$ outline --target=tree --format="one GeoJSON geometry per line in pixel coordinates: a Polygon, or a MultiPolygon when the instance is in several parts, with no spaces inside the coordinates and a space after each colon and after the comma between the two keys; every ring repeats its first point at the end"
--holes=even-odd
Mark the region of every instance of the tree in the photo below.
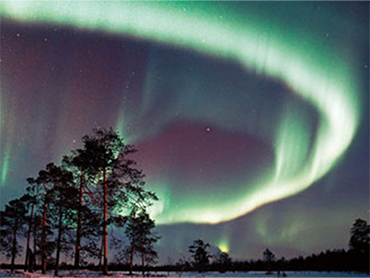
{"type": "MultiPolygon", "coordinates": [[[[99,254],[100,248],[98,248],[96,243],[98,240],[100,235],[100,227],[101,223],[100,218],[98,213],[88,206],[88,202],[82,205],[81,214],[81,229],[80,240],[84,239],[83,240],[78,247],[79,249],[79,258],[77,267],[83,266],[87,264],[87,257],[99,259],[99,254]]],[[[76,246],[75,248],[75,257],[76,255],[76,246]]],[[[76,258],[75,261],[76,264],[76,258]]]]}
{"type": "Polygon", "coordinates": [[[215,257],[215,261],[214,263],[220,272],[223,273],[229,270],[231,266],[232,262],[232,260],[227,252],[220,252],[213,257],[215,257]]]}
{"type": "Polygon", "coordinates": [[[91,192],[93,202],[99,204],[103,214],[102,225],[102,248],[104,257],[103,264],[103,273],[107,275],[108,269],[108,225],[113,224],[119,227],[123,227],[125,220],[122,216],[131,205],[150,205],[152,201],[157,199],[155,194],[144,189],[145,182],[143,181],[144,175],[141,170],[135,168],[136,163],[133,159],[128,159],[127,156],[136,152],[135,148],[129,145],[125,145],[122,138],[115,132],[111,129],[93,129],[94,135],[90,136],[87,135],[83,137],[84,151],[84,156],[89,157],[89,163],[84,171],[96,184],[94,192],[91,192]]]}
{"type": "MultiPolygon", "coordinates": [[[[158,199],[155,194],[145,189],[144,175],[141,170],[135,168],[136,162],[126,157],[136,151],[132,146],[124,144],[122,138],[111,129],[95,129],[93,136],[83,136],[83,148],[72,152],[72,156],[66,156],[63,160],[62,168],[52,163],[46,164],[46,169],[39,171],[37,179],[29,178],[27,192],[19,202],[25,208],[24,216],[15,217],[15,213],[11,209],[21,208],[20,204],[15,207],[9,206],[1,215],[1,239],[2,251],[9,254],[12,259],[13,268],[15,258],[21,248],[18,243],[17,237],[26,220],[28,224],[25,263],[25,269],[32,269],[32,263],[36,262],[36,254],[41,254],[41,273],[46,274],[47,258],[51,256],[56,248],[55,275],[58,275],[60,252],[71,252],[71,243],[75,243],[75,266],[80,266],[82,260],[81,255],[81,240],[84,236],[85,252],[91,256],[97,256],[98,252],[97,244],[93,240],[101,230],[102,240],[102,249],[104,256],[104,275],[108,272],[108,226],[113,225],[120,228],[124,227],[127,219],[124,215],[134,207],[144,209],[158,199]],[[30,247],[32,230],[34,241],[33,254],[30,247]],[[49,239],[55,232],[58,234],[56,240],[49,239]],[[71,232],[76,230],[76,242],[71,232]]],[[[159,239],[151,233],[154,223],[145,212],[142,217],[143,229],[148,233],[141,238],[136,249],[140,253],[143,267],[151,261],[154,261],[157,255],[152,246],[159,239]]]]}
{"type": "Polygon", "coordinates": [[[175,267],[179,275],[179,277],[181,277],[183,272],[185,271],[189,271],[191,269],[191,265],[190,264],[184,256],[183,258],[181,258],[176,262],[175,267]]]}
{"type": "Polygon", "coordinates": [[[77,270],[84,262],[83,258],[87,256],[94,257],[98,257],[99,251],[95,243],[99,234],[99,219],[98,214],[93,209],[94,205],[98,206],[99,196],[93,192],[94,190],[90,187],[95,185],[95,174],[89,175],[87,173],[90,166],[91,157],[94,156],[94,152],[86,147],[82,149],[73,150],[71,155],[63,157],[62,163],[63,167],[71,171],[73,175],[75,182],[78,186],[78,203],[76,204],[77,208],[77,222],[75,246],[74,266],[77,270]],[[82,239],[84,240],[82,245],[82,239]]]}
{"type": "Polygon", "coordinates": [[[35,212],[35,208],[37,204],[37,198],[39,194],[39,187],[36,181],[32,178],[28,178],[27,181],[29,185],[27,189],[28,194],[24,195],[25,202],[27,207],[31,206],[30,214],[28,218],[29,222],[28,221],[27,240],[26,247],[25,266],[25,270],[33,271],[35,265],[36,251],[36,217],[34,216],[35,212]],[[32,230],[32,226],[34,226],[34,249],[32,254],[30,246],[31,236],[32,230]]]}
{"type": "Polygon", "coordinates": [[[357,219],[353,225],[350,232],[351,234],[349,245],[350,249],[360,253],[367,254],[369,253],[370,235],[370,227],[365,220],[359,219],[357,219]]]}
{"type": "Polygon", "coordinates": [[[370,238],[369,240],[370,234],[370,228],[366,221],[361,219],[356,219],[356,220],[352,227],[350,231],[351,235],[349,243],[350,250],[348,251],[348,255],[349,255],[348,259],[353,269],[369,273],[370,269],[369,268],[369,252],[370,238]]]}
{"type": "Polygon", "coordinates": [[[55,185],[48,191],[51,219],[54,224],[53,227],[58,232],[56,244],[56,252],[55,271],[54,275],[58,276],[60,256],[62,249],[62,244],[65,250],[70,245],[71,241],[70,236],[67,240],[63,240],[66,233],[75,222],[76,214],[78,203],[78,190],[74,186],[72,173],[57,166],[53,165],[50,172],[51,178],[55,185]]]}
{"type": "Polygon", "coordinates": [[[208,243],[204,243],[203,240],[199,239],[194,241],[193,245],[189,245],[189,251],[192,255],[194,262],[193,260],[193,265],[195,269],[199,272],[201,272],[205,270],[209,263],[209,258],[212,256],[208,253],[207,249],[210,245],[208,243]]]}
{"type": "Polygon", "coordinates": [[[30,235],[30,229],[33,223],[33,254],[29,247],[29,242],[27,239],[26,265],[28,259],[28,267],[31,271],[33,267],[37,265],[37,257],[40,257],[41,263],[41,269],[43,273],[46,273],[46,263],[47,257],[51,255],[54,250],[54,242],[47,239],[53,235],[52,227],[49,222],[50,216],[50,212],[48,208],[50,199],[49,192],[54,185],[51,172],[55,166],[52,162],[46,166],[46,170],[39,171],[37,179],[31,178],[26,179],[30,185],[26,190],[31,197],[28,202],[31,206],[31,212],[29,222],[28,230],[27,234],[30,235]],[[33,214],[32,212],[32,208],[34,208],[33,214]]]}
{"type": "Polygon", "coordinates": [[[267,273],[267,274],[271,274],[272,272],[272,265],[275,260],[275,255],[267,248],[263,253],[263,259],[267,265],[268,270],[267,273]]]}
{"type": "Polygon", "coordinates": [[[53,232],[49,222],[52,215],[49,207],[51,200],[51,193],[53,188],[57,187],[58,183],[59,183],[61,178],[60,173],[61,169],[53,163],[46,164],[46,170],[41,170],[36,180],[37,183],[42,185],[43,192],[41,200],[42,200],[42,229],[40,249],[41,249],[41,265],[42,273],[46,274],[47,261],[47,257],[51,254],[56,244],[52,241],[48,241],[49,236],[53,235],[53,232]]]}
{"type": "Polygon", "coordinates": [[[124,146],[122,139],[111,129],[109,130],[94,129],[94,136],[89,136],[87,135],[83,137],[84,150],[83,154],[90,158],[90,163],[85,170],[91,175],[99,179],[99,175],[102,176],[102,187],[103,195],[102,202],[103,210],[102,233],[102,240],[104,260],[103,265],[103,273],[108,274],[108,195],[107,172],[108,174],[112,172],[119,153],[124,146]]]}
{"type": "Polygon", "coordinates": [[[86,182],[86,170],[88,169],[91,158],[92,158],[93,152],[90,152],[86,149],[76,149],[78,150],[73,150],[71,156],[64,156],[62,162],[65,167],[72,170],[75,174],[76,179],[79,186],[78,199],[78,213],[76,235],[75,253],[75,257],[74,264],[75,268],[79,268],[81,259],[81,241],[83,237],[83,231],[82,226],[83,224],[84,212],[87,214],[90,212],[87,206],[84,205],[83,200],[86,194],[85,190],[88,190],[86,182]]]}
{"type": "Polygon", "coordinates": [[[150,217],[148,213],[143,208],[138,212],[135,208],[131,213],[128,218],[127,225],[125,232],[126,235],[129,240],[129,245],[122,254],[126,254],[129,253],[130,269],[130,275],[132,274],[133,262],[134,256],[136,252],[141,261],[142,269],[142,274],[144,277],[145,266],[152,263],[156,263],[157,253],[154,249],[154,243],[158,241],[159,237],[151,232],[155,227],[155,223],[150,217]]]}
{"type": "Polygon", "coordinates": [[[9,202],[9,204],[5,206],[5,211],[1,212],[1,240],[0,238],[1,248],[2,252],[6,255],[7,258],[11,258],[11,271],[14,271],[15,260],[22,250],[22,248],[18,242],[18,237],[22,236],[22,232],[24,232],[24,226],[27,222],[26,213],[27,215],[27,210],[23,201],[19,199],[16,199],[9,202]]]}

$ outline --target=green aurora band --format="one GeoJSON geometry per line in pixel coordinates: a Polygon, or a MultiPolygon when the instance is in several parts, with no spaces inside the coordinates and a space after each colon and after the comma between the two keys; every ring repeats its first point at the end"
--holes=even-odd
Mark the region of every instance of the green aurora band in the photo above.
{"type": "MultiPolygon", "coordinates": [[[[314,40],[307,39],[305,47],[301,47],[299,34],[286,34],[284,28],[277,25],[269,28],[267,32],[263,21],[256,14],[242,15],[226,3],[209,8],[212,3],[192,2],[97,2],[77,1],[73,2],[1,1],[0,6],[0,16],[23,22],[60,24],[90,30],[95,30],[127,36],[192,50],[205,55],[229,60],[241,64],[247,69],[283,82],[301,98],[315,107],[319,114],[319,122],[313,143],[310,143],[310,134],[295,112],[289,111],[281,121],[271,143],[275,151],[275,164],[274,175],[261,178],[261,186],[253,192],[246,191],[245,195],[233,200],[222,200],[222,206],[218,201],[211,204],[203,204],[202,208],[190,206],[179,210],[173,209],[164,210],[165,196],[159,194],[162,200],[153,209],[153,213],[158,223],[167,224],[178,222],[217,223],[230,220],[250,212],[264,204],[294,195],[306,189],[326,174],[332,168],[348,147],[354,137],[360,119],[359,102],[355,79],[344,59],[337,59],[334,53],[317,46],[314,40]]],[[[119,118],[116,129],[122,130],[125,123],[124,118],[119,118]]],[[[227,251],[227,243],[223,242],[223,249],[227,251]]],[[[3,168],[8,167],[8,163],[3,163],[3,168]]],[[[2,169],[4,178],[6,169],[2,169]]]]}

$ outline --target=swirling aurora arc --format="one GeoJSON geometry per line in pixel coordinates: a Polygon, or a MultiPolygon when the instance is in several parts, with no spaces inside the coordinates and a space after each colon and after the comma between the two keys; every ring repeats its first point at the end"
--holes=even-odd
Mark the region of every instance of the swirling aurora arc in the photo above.
{"type": "MultiPolygon", "coordinates": [[[[300,193],[328,173],[345,152],[354,137],[360,120],[359,101],[355,78],[345,60],[336,59],[335,54],[317,46],[314,40],[307,40],[304,48],[299,47],[300,43],[293,33],[289,39],[282,33],[280,26],[269,27],[268,33],[261,17],[252,14],[248,20],[226,3],[209,9],[211,3],[161,2],[76,2],[1,1],[0,5],[1,17],[24,22],[47,24],[56,24],[83,29],[101,31],[191,50],[208,57],[216,57],[239,64],[247,70],[251,70],[283,83],[300,98],[317,109],[319,120],[315,134],[305,126],[304,119],[294,110],[286,111],[273,134],[267,134],[263,131],[255,135],[269,140],[275,155],[274,168],[259,179],[252,192],[247,185],[244,194],[240,194],[230,200],[216,199],[201,204],[175,207],[166,207],[163,200],[166,196],[166,191],[158,192],[161,199],[152,211],[159,224],[166,224],[181,222],[208,223],[217,223],[230,220],[246,214],[265,204],[300,193]]],[[[9,158],[12,154],[12,147],[10,143],[2,150],[2,169],[1,182],[5,185],[9,166],[9,158]]],[[[135,144],[140,141],[139,135],[125,133],[125,126],[130,122],[123,116],[116,121],[116,128],[121,131],[129,143],[135,144]]],[[[240,133],[253,133],[255,130],[239,130],[240,133]]],[[[167,124],[171,123],[171,119],[167,119],[167,124]]],[[[228,126],[219,126],[226,130],[228,126]]]]}

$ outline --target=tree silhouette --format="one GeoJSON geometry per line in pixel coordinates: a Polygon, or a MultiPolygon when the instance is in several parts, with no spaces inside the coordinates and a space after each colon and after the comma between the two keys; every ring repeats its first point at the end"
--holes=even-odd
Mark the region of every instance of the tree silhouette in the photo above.
{"type": "Polygon", "coordinates": [[[143,208],[139,211],[133,209],[128,218],[127,225],[125,232],[126,235],[129,240],[129,245],[121,254],[121,258],[123,254],[124,255],[129,254],[130,271],[130,275],[132,275],[133,261],[135,253],[137,254],[141,261],[142,269],[142,275],[144,275],[145,267],[148,264],[154,263],[157,257],[157,253],[154,249],[153,244],[158,241],[159,237],[153,234],[152,230],[155,228],[155,223],[150,217],[148,213],[143,208]]]}
{"type": "Polygon", "coordinates": [[[39,194],[39,187],[36,181],[32,178],[28,178],[27,181],[29,185],[27,189],[28,194],[24,196],[27,207],[31,206],[30,215],[29,213],[28,222],[27,237],[26,250],[25,263],[24,270],[33,271],[35,263],[36,253],[36,231],[35,233],[36,227],[36,219],[34,215],[35,213],[35,208],[37,205],[37,198],[39,194]],[[33,254],[30,247],[31,235],[33,225],[34,227],[34,249],[33,254]]]}
{"type": "Polygon", "coordinates": [[[41,263],[42,269],[42,273],[46,274],[47,260],[48,255],[52,253],[55,246],[55,241],[48,241],[48,236],[53,235],[50,218],[54,216],[52,212],[49,207],[51,203],[53,190],[58,187],[58,184],[63,184],[66,175],[61,168],[57,166],[53,163],[46,164],[46,170],[39,171],[39,175],[37,179],[37,182],[42,185],[43,192],[42,197],[42,226],[41,245],[42,259],[41,263]]]}
{"type": "Polygon", "coordinates": [[[263,253],[263,258],[267,265],[268,270],[267,273],[267,274],[271,274],[272,272],[272,265],[275,260],[275,255],[267,248],[263,253]]]}
{"type": "Polygon", "coordinates": [[[19,199],[16,199],[9,202],[5,207],[5,211],[1,212],[1,217],[0,215],[1,223],[1,240],[0,238],[1,248],[2,252],[5,254],[7,258],[11,258],[11,270],[13,273],[14,269],[15,260],[22,250],[22,248],[18,242],[18,237],[23,235],[21,234],[24,230],[24,225],[26,224],[27,220],[26,216],[27,210],[23,201],[19,199]]]}
{"type": "Polygon", "coordinates": [[[351,234],[350,240],[349,242],[349,246],[351,249],[360,253],[369,253],[370,235],[370,227],[365,220],[360,219],[356,219],[356,220],[352,227],[350,232],[351,234]]]}
{"type": "Polygon", "coordinates": [[[190,263],[189,263],[185,257],[181,258],[176,262],[175,267],[177,270],[179,277],[181,277],[183,272],[186,271],[190,271],[191,267],[190,263]]]}
{"type": "Polygon", "coordinates": [[[102,241],[104,261],[103,262],[103,273],[108,274],[108,195],[107,172],[108,174],[112,173],[117,157],[124,146],[122,139],[111,129],[109,130],[104,130],[94,129],[94,136],[89,136],[87,135],[83,137],[84,149],[84,154],[90,159],[90,163],[85,170],[92,176],[98,179],[102,176],[103,197],[102,200],[103,211],[102,234],[102,241]]]}
{"type": "MultiPolygon", "coordinates": [[[[71,156],[64,156],[62,162],[64,166],[74,172],[74,175],[77,180],[76,183],[78,186],[79,191],[78,194],[78,206],[77,208],[78,212],[77,223],[76,236],[75,253],[75,257],[74,264],[75,268],[79,268],[81,259],[81,241],[84,235],[82,225],[88,224],[82,219],[88,215],[92,216],[88,206],[84,205],[84,196],[88,195],[89,191],[88,186],[88,178],[86,175],[86,171],[89,167],[90,162],[94,154],[90,151],[86,149],[81,149],[73,150],[71,156]]],[[[92,200],[90,198],[87,202],[92,200]]]]}
{"type": "Polygon", "coordinates": [[[92,137],[87,135],[83,137],[83,148],[72,151],[71,155],[64,157],[60,168],[53,163],[47,164],[45,170],[39,171],[37,178],[28,178],[27,193],[23,195],[21,199],[12,201],[0,215],[1,219],[1,251],[11,259],[12,270],[14,263],[22,248],[19,244],[17,237],[23,234],[24,227],[26,237],[25,270],[33,271],[37,257],[41,257],[40,265],[42,273],[46,273],[47,261],[55,253],[55,276],[58,275],[61,252],[70,253],[74,243],[75,255],[75,266],[79,267],[83,263],[83,256],[97,257],[99,252],[96,242],[97,235],[101,235],[104,260],[103,272],[107,275],[108,267],[108,226],[113,225],[122,229],[128,220],[127,212],[135,210],[135,214],[131,222],[135,227],[135,253],[141,260],[144,274],[145,266],[155,261],[157,254],[153,247],[158,238],[151,232],[155,226],[154,222],[144,209],[158,199],[155,194],[145,188],[144,173],[136,168],[136,162],[127,156],[136,152],[132,146],[124,144],[122,138],[111,129],[94,129],[92,137]],[[33,233],[33,253],[31,247],[31,237],[33,233]]]}
{"type": "Polygon", "coordinates": [[[80,255],[78,267],[81,266],[88,264],[86,260],[88,257],[93,258],[98,258],[100,249],[98,248],[96,243],[100,235],[100,227],[101,223],[100,218],[100,214],[94,211],[86,203],[82,205],[81,214],[82,215],[81,220],[82,225],[81,226],[81,235],[80,240],[82,240],[79,247],[80,255]]]}
{"type": "Polygon", "coordinates": [[[231,268],[232,260],[227,252],[220,252],[214,256],[214,260],[215,258],[214,264],[219,271],[219,272],[223,273],[227,271],[231,268]]]}
{"type": "Polygon", "coordinates": [[[88,175],[87,170],[90,166],[91,157],[95,153],[90,149],[83,148],[83,149],[72,150],[72,154],[68,156],[64,156],[62,162],[63,167],[72,172],[75,182],[78,186],[78,202],[74,205],[77,206],[77,222],[75,246],[74,266],[76,269],[80,267],[83,262],[84,264],[83,257],[87,256],[94,257],[98,257],[99,251],[95,243],[97,239],[96,238],[99,234],[99,218],[97,213],[93,210],[94,204],[97,205],[99,197],[94,195],[91,186],[95,186],[95,175],[88,175]],[[84,240],[82,245],[82,239],[84,240]]]}
{"type": "Polygon", "coordinates": [[[204,243],[203,240],[199,239],[194,241],[192,246],[191,244],[189,247],[189,251],[192,255],[193,259],[193,265],[195,269],[199,272],[205,271],[209,263],[209,258],[212,256],[208,253],[207,249],[210,245],[208,243],[204,243]]]}
{"type": "Polygon", "coordinates": [[[135,153],[136,149],[129,145],[125,145],[122,138],[115,132],[111,129],[93,129],[93,136],[84,135],[83,140],[84,149],[82,153],[90,159],[85,171],[92,181],[96,184],[94,192],[91,192],[92,199],[102,210],[103,219],[102,224],[102,253],[104,257],[103,262],[103,273],[107,275],[108,269],[108,225],[113,224],[119,227],[123,227],[125,220],[122,216],[130,207],[141,205],[150,205],[152,201],[157,199],[155,194],[144,189],[145,182],[143,181],[144,175],[141,170],[135,169],[136,161],[126,158],[131,154],[135,153]]]}
{"type": "Polygon", "coordinates": [[[350,249],[348,253],[349,255],[349,261],[353,269],[365,272],[370,272],[369,266],[370,232],[370,227],[365,220],[360,219],[356,219],[356,220],[352,227],[350,231],[351,236],[350,237],[349,245],[350,249]]]}
{"type": "Polygon", "coordinates": [[[73,177],[71,172],[56,166],[54,166],[50,172],[52,180],[55,184],[55,186],[49,190],[48,194],[50,197],[49,201],[50,207],[51,221],[54,223],[53,228],[57,230],[56,252],[55,271],[54,275],[58,276],[60,256],[62,248],[62,243],[66,249],[71,241],[71,239],[63,240],[63,238],[72,225],[76,222],[75,218],[78,204],[78,190],[73,185],[73,177]]]}
{"type": "Polygon", "coordinates": [[[50,256],[54,249],[54,245],[53,241],[47,241],[48,237],[52,236],[53,232],[50,224],[48,220],[50,216],[48,209],[49,196],[48,193],[52,185],[50,185],[51,182],[49,170],[55,165],[51,163],[46,166],[47,170],[40,170],[37,179],[31,178],[26,179],[30,185],[27,190],[32,197],[29,201],[31,204],[31,210],[27,235],[30,233],[30,224],[33,223],[33,254],[29,248],[28,241],[27,239],[27,245],[26,260],[28,260],[28,265],[24,268],[28,267],[31,271],[37,264],[37,259],[40,255],[41,263],[41,268],[43,272],[46,272],[46,259],[49,254],[50,256]],[[34,212],[32,216],[32,206],[34,208],[34,212]]]}

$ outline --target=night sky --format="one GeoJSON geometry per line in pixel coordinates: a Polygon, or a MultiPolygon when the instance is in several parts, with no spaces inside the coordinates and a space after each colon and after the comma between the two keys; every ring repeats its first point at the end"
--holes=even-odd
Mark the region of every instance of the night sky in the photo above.
{"type": "Polygon", "coordinates": [[[261,258],[263,250],[268,246],[279,258],[304,255],[332,248],[347,248],[350,227],[357,217],[369,220],[369,5],[365,2],[144,2],[68,2],[0,1],[1,27],[0,172],[1,208],[10,200],[24,193],[26,178],[33,177],[50,162],[60,162],[61,156],[81,146],[81,137],[96,127],[112,127],[139,150],[134,157],[145,173],[148,186],[157,193],[160,199],[151,211],[162,237],[157,247],[162,262],[187,254],[187,247],[196,239],[201,238],[237,259],[261,258]]]}

